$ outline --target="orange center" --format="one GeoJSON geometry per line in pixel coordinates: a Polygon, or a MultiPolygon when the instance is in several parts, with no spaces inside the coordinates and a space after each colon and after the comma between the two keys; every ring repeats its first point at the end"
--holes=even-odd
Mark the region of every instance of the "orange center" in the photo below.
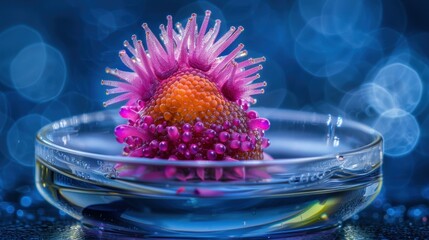
{"type": "Polygon", "coordinates": [[[195,72],[187,73],[175,75],[161,82],[154,94],[152,98],[148,103],[146,110],[144,113],[153,116],[156,121],[162,118],[171,123],[192,122],[198,117],[205,122],[210,124],[215,123],[219,124],[227,120],[231,120],[236,117],[245,123],[245,113],[239,107],[223,97],[215,83],[212,82],[202,75],[195,72]]]}

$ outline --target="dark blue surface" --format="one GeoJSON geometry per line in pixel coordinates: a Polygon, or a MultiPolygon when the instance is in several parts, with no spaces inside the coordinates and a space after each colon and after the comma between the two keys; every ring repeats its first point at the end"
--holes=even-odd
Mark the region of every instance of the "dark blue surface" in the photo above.
{"type": "Polygon", "coordinates": [[[339,0],[263,1],[70,1],[5,1],[0,9],[0,123],[0,218],[5,219],[33,219],[45,211],[43,201],[34,188],[33,140],[36,132],[45,123],[73,115],[102,109],[101,103],[106,99],[100,80],[107,77],[104,71],[105,66],[122,67],[117,52],[122,49],[122,42],[134,33],[143,38],[142,22],[147,22],[154,32],[158,31],[158,25],[166,22],[165,16],[171,13],[176,21],[184,21],[193,11],[201,16],[206,8],[213,11],[212,17],[222,19],[224,32],[229,26],[243,25],[246,30],[238,39],[245,44],[250,56],[256,57],[262,55],[268,57],[261,77],[269,83],[265,95],[258,98],[258,106],[277,107],[334,114],[358,120],[374,127],[385,135],[384,188],[373,206],[386,216],[404,214],[422,222],[428,217],[427,204],[429,200],[429,146],[428,84],[429,80],[429,2],[422,0],[387,0],[343,1],[339,0]],[[405,211],[400,206],[408,206],[405,211]]]}

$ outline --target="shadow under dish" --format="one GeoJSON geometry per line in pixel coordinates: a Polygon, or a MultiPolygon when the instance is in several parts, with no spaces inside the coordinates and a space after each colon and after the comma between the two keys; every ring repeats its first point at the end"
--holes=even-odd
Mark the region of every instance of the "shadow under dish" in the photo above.
{"type": "Polygon", "coordinates": [[[271,146],[266,151],[272,158],[234,162],[216,161],[171,161],[156,159],[135,158],[122,156],[122,145],[116,142],[113,133],[114,127],[123,122],[115,110],[81,115],[51,123],[38,132],[36,144],[36,184],[39,191],[46,200],[82,223],[90,231],[129,236],[189,238],[236,237],[281,237],[333,228],[370,204],[380,191],[382,184],[381,166],[383,157],[382,138],[376,131],[359,123],[328,115],[276,109],[258,109],[259,114],[271,120],[271,129],[265,134],[271,141],[271,146]],[[120,174],[124,165],[130,168],[157,169],[161,174],[167,168],[212,171],[220,168],[223,172],[238,173],[236,178],[203,181],[199,178],[191,178],[185,181],[175,178],[147,178],[120,174]]]}

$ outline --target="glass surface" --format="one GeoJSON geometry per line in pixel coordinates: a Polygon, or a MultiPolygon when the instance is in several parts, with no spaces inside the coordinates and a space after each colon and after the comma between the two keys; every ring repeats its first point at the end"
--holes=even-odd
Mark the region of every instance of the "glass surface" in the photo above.
{"type": "Polygon", "coordinates": [[[381,136],[375,131],[361,124],[335,116],[276,109],[257,109],[261,116],[270,119],[272,126],[266,133],[272,144],[266,151],[272,158],[267,155],[265,160],[250,160],[235,162],[213,161],[171,161],[156,159],[135,158],[122,156],[122,145],[116,142],[113,132],[114,127],[123,122],[116,110],[87,114],[55,122],[42,128],[37,135],[36,148],[36,185],[43,197],[52,204],[78,220],[91,231],[103,231],[131,236],[189,238],[285,236],[335,227],[368,205],[380,191],[382,183],[381,168],[383,153],[381,136]],[[205,180],[201,180],[198,174],[204,174],[205,180]]]}

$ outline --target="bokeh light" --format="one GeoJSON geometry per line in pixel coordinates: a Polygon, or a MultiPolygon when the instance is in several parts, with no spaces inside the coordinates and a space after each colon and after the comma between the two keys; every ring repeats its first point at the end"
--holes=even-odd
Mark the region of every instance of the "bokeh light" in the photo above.
{"type": "Polygon", "coordinates": [[[24,166],[34,166],[34,143],[37,131],[44,126],[50,122],[48,119],[43,116],[35,114],[31,114],[23,117],[14,122],[7,134],[7,144],[9,153],[16,162],[24,166]]]}
{"type": "Polygon", "coordinates": [[[43,43],[37,43],[29,46],[20,51],[11,63],[10,72],[14,86],[22,96],[34,102],[45,102],[54,98],[60,94],[63,89],[66,79],[67,71],[63,56],[60,52],[51,46],[43,43]]]}
{"type": "Polygon", "coordinates": [[[320,17],[311,19],[298,35],[296,39],[295,52],[296,59],[302,68],[311,74],[318,77],[328,77],[338,73],[345,69],[349,64],[353,56],[353,49],[350,45],[343,41],[341,41],[341,37],[337,35],[329,35],[321,34],[315,30],[312,26],[315,25],[321,21],[320,17]]]}
{"type": "Polygon", "coordinates": [[[374,124],[373,127],[377,130],[383,135],[385,143],[385,154],[393,156],[399,156],[404,155],[408,153],[413,150],[417,143],[420,135],[420,129],[418,124],[414,116],[403,110],[398,108],[394,108],[381,114],[374,124]]]}
{"type": "MultiPolygon", "coordinates": [[[[394,63],[386,66],[379,70],[372,83],[378,84],[377,89],[385,89],[392,97],[394,101],[394,107],[402,109],[408,112],[412,112],[417,106],[420,101],[422,94],[422,83],[420,78],[418,74],[415,70],[408,66],[404,64],[400,63],[394,63]]],[[[371,98],[375,99],[379,96],[379,91],[375,89],[371,98]]],[[[376,109],[383,111],[388,109],[376,109]]]]}
{"type": "Polygon", "coordinates": [[[1,54],[0,63],[0,83],[1,83],[9,87],[13,87],[13,83],[10,78],[10,64],[17,54],[26,47],[32,44],[39,43],[43,42],[42,36],[37,31],[32,28],[28,26],[19,24],[20,25],[12,26],[7,29],[3,30],[0,34],[0,50],[1,54]]]}

